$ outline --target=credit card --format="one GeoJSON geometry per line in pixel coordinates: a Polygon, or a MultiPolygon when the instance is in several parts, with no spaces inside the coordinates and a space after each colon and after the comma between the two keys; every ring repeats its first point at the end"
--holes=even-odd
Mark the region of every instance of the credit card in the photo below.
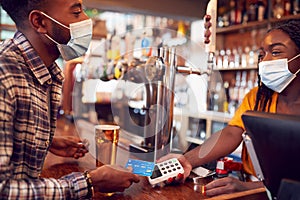
{"type": "Polygon", "coordinates": [[[132,172],[135,174],[143,176],[151,176],[154,168],[155,164],[154,162],[143,161],[141,160],[129,159],[125,167],[128,168],[132,168],[132,172]]]}

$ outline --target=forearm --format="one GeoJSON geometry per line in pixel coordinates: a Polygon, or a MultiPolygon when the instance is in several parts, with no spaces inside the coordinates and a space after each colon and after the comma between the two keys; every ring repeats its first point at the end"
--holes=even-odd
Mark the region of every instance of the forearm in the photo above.
{"type": "Polygon", "coordinates": [[[185,153],[184,156],[189,162],[192,166],[192,168],[194,168],[203,164],[204,164],[202,159],[199,159],[199,152],[201,147],[199,146],[185,153]]]}
{"type": "MultiPolygon", "coordinates": [[[[216,149],[216,148],[211,149],[211,151],[206,154],[207,153],[202,153],[205,148],[202,145],[184,154],[184,157],[189,161],[192,166],[192,168],[198,167],[199,166],[216,160],[223,156],[225,156],[228,154],[224,154],[221,149],[221,151],[216,149]]],[[[204,145],[206,145],[205,143],[204,145]]]]}
{"type": "Polygon", "coordinates": [[[193,168],[213,161],[225,156],[226,156],[234,151],[238,146],[242,140],[241,137],[243,131],[242,129],[237,127],[228,126],[221,131],[215,133],[200,146],[184,154],[185,158],[190,162],[193,168]],[[235,134],[230,133],[234,130],[235,134]]]}
{"type": "Polygon", "coordinates": [[[63,178],[57,180],[52,178],[44,179],[20,179],[14,180],[16,179],[11,179],[7,180],[1,179],[1,185],[0,189],[1,191],[1,197],[5,199],[15,199],[22,200],[43,198],[46,197],[50,199],[80,199],[86,197],[88,191],[85,178],[83,177],[82,173],[77,172],[68,175],[63,178]]]}

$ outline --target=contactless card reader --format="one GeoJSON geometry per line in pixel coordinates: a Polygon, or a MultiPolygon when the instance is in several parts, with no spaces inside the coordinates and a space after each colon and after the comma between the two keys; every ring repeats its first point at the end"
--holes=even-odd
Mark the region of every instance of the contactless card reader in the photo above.
{"type": "Polygon", "coordinates": [[[178,159],[174,158],[158,163],[156,163],[153,171],[152,175],[148,177],[149,183],[153,186],[155,186],[161,183],[162,183],[170,178],[174,178],[180,173],[184,174],[184,170],[178,159]]]}

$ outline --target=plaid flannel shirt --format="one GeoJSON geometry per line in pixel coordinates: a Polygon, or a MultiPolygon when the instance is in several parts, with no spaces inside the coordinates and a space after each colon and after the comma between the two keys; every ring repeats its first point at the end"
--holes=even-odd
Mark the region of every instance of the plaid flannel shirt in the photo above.
{"type": "Polygon", "coordinates": [[[56,118],[61,97],[62,83],[64,78],[61,69],[54,63],[47,68],[24,35],[20,32],[16,32],[14,38],[3,42],[0,46],[0,195],[0,199],[77,199],[84,198],[87,194],[88,190],[86,181],[82,173],[75,172],[59,179],[55,179],[51,178],[47,179],[39,177],[43,166],[44,160],[53,137],[56,126],[56,118]],[[50,86],[50,97],[51,117],[50,121],[48,115],[47,90],[50,86]]]}

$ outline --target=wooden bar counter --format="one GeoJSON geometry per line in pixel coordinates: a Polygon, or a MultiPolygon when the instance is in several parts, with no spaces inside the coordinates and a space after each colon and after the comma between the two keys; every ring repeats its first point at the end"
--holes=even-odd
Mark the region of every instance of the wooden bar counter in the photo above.
{"type": "MultiPolygon", "coordinates": [[[[203,179],[203,182],[199,185],[194,185],[193,180],[188,180],[183,184],[174,185],[170,185],[163,187],[156,187],[154,188],[150,185],[145,177],[141,177],[140,182],[138,183],[134,183],[132,186],[121,193],[116,193],[111,196],[106,196],[100,193],[96,193],[94,199],[123,200],[121,199],[128,200],[183,200],[206,199],[256,199],[268,199],[265,192],[264,188],[220,196],[212,198],[209,198],[201,194],[201,185],[205,184],[212,180],[207,179],[203,179]]],[[[72,158],[67,158],[59,157],[49,153],[46,159],[44,164],[44,168],[42,173],[42,177],[51,177],[58,178],[66,174],[77,171],[81,171],[82,172],[87,169],[91,169],[95,168],[95,158],[89,153],[84,157],[77,160],[72,158]]],[[[69,135],[76,134],[76,130],[73,123],[63,118],[58,121],[58,128],[56,134],[65,136],[69,135]]]]}

